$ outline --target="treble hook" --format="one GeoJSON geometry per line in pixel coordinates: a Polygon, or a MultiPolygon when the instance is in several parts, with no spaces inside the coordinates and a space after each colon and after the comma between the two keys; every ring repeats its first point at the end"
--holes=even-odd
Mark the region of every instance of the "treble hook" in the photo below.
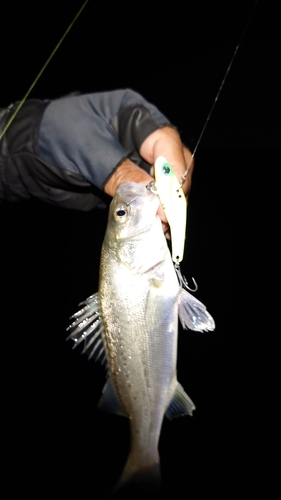
{"type": "Polygon", "coordinates": [[[198,290],[198,286],[194,278],[192,276],[192,280],[195,286],[195,288],[194,289],[190,288],[187,281],[185,277],[183,275],[183,283],[186,289],[192,292],[196,292],[198,290]]]}
{"type": "Polygon", "coordinates": [[[174,263],[174,267],[179,281],[180,286],[191,292],[195,292],[198,290],[198,286],[194,278],[192,276],[192,280],[195,286],[195,288],[194,289],[190,288],[186,279],[182,274],[181,272],[179,263],[174,263]]]}

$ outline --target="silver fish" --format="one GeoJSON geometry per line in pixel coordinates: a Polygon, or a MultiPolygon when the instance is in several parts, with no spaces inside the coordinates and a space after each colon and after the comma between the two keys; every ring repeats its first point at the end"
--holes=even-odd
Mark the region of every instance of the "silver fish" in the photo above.
{"type": "Polygon", "coordinates": [[[178,318],[184,328],[200,331],[214,330],[214,321],[205,306],[180,285],[158,214],[159,198],[144,185],[131,182],[120,184],[110,206],[107,227],[101,251],[99,286],[98,292],[79,304],[83,307],[71,317],[73,321],[69,328],[69,338],[75,342],[74,347],[84,342],[84,353],[107,364],[107,380],[99,404],[99,409],[127,416],[130,420],[131,438],[130,453],[119,483],[123,484],[133,477],[143,479],[150,476],[160,479],[160,465],[158,445],[164,415],[170,419],[182,415],[192,415],[195,406],[177,380],[176,366],[177,358],[178,318]]]}

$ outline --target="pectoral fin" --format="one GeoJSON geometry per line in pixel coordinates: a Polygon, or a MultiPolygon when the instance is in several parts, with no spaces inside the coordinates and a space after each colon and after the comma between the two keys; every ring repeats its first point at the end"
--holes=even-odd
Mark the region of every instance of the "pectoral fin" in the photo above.
{"type": "Polygon", "coordinates": [[[192,415],[193,410],[195,410],[195,406],[193,402],[185,392],[182,386],[178,383],[175,390],[174,395],[165,414],[166,417],[170,420],[174,419],[173,418],[185,415],[192,415]]]}
{"type": "Polygon", "coordinates": [[[70,332],[66,340],[70,339],[74,342],[73,349],[83,342],[84,346],[82,353],[86,353],[89,359],[101,360],[102,364],[106,358],[102,335],[103,329],[103,324],[101,315],[99,297],[97,293],[87,298],[85,301],[78,304],[83,306],[81,309],[71,316],[72,322],[66,330],[70,332]]]}
{"type": "Polygon", "coordinates": [[[215,329],[215,324],[214,320],[207,310],[204,304],[202,303],[187,291],[182,288],[179,298],[179,318],[183,328],[185,329],[188,328],[192,330],[201,332],[206,331],[211,331],[215,329]]]}

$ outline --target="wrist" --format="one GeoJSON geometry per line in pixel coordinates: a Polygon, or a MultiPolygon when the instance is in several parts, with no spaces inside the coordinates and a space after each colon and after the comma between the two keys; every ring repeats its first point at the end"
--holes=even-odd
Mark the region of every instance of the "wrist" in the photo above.
{"type": "Polygon", "coordinates": [[[158,156],[163,155],[163,153],[158,153],[161,148],[163,149],[163,144],[167,141],[176,145],[181,144],[181,140],[179,134],[176,129],[172,126],[168,125],[158,129],[148,136],[143,142],[140,148],[140,154],[143,159],[150,164],[154,165],[155,161],[158,156]]]}

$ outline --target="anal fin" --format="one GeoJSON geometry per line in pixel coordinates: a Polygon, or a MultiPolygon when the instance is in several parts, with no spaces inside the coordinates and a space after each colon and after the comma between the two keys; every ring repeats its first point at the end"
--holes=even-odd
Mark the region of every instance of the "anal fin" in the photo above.
{"type": "Polygon", "coordinates": [[[185,392],[183,388],[180,383],[178,383],[175,390],[173,397],[166,411],[165,416],[170,420],[174,419],[173,418],[185,415],[190,415],[191,417],[194,409],[195,411],[195,406],[193,402],[185,392]]]}

